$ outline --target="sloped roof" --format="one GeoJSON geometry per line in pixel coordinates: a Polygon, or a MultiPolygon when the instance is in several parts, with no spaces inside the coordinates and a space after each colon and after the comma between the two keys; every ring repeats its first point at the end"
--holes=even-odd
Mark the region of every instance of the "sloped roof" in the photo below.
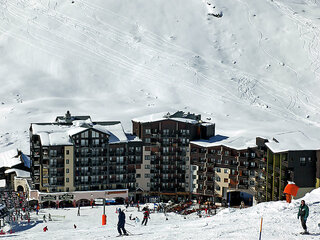
{"type": "Polygon", "coordinates": [[[169,120],[181,122],[193,124],[202,124],[200,125],[207,126],[215,124],[211,122],[202,122],[201,120],[197,120],[190,118],[188,118],[188,114],[186,114],[186,117],[180,117],[175,117],[175,114],[171,115],[169,114],[171,113],[164,112],[160,112],[162,113],[157,113],[143,116],[132,119],[132,121],[141,123],[154,122],[166,120],[169,120]]]}
{"type": "Polygon", "coordinates": [[[6,169],[5,174],[7,174],[15,172],[17,176],[17,177],[26,178],[30,177],[30,172],[25,171],[20,169],[12,168],[7,170],[6,169]]]}
{"type": "Polygon", "coordinates": [[[208,147],[223,146],[231,148],[237,150],[244,150],[250,148],[256,147],[256,145],[254,141],[240,136],[230,137],[219,135],[217,135],[207,140],[202,139],[200,140],[192,141],[189,143],[194,144],[203,147],[208,147]]]}
{"type": "Polygon", "coordinates": [[[22,162],[18,154],[18,150],[17,149],[13,149],[8,151],[0,153],[0,168],[5,167],[6,167],[10,168],[21,163],[23,163],[22,162]]]}
{"type": "Polygon", "coordinates": [[[32,128],[33,134],[39,134],[42,145],[46,146],[63,145],[72,145],[70,136],[80,133],[89,129],[93,129],[106,134],[109,135],[109,143],[127,142],[132,140],[127,138],[127,136],[120,122],[111,122],[108,125],[106,121],[101,124],[97,123],[93,123],[89,120],[84,121],[78,120],[74,121],[72,125],[68,125],[46,124],[40,123],[42,124],[32,124],[32,128]]]}
{"type": "Polygon", "coordinates": [[[320,142],[313,139],[303,133],[304,132],[298,131],[294,131],[292,132],[287,132],[274,135],[273,139],[269,140],[270,141],[266,143],[266,145],[273,153],[277,153],[291,151],[295,151],[316,150],[320,150],[320,142]]]}

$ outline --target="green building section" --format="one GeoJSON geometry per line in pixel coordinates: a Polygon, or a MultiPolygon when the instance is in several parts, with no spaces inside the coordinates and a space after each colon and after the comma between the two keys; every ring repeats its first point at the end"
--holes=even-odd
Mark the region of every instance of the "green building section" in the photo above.
{"type": "Polygon", "coordinates": [[[266,201],[272,201],[281,200],[284,198],[283,191],[286,185],[288,179],[285,175],[285,169],[288,168],[288,160],[287,162],[288,157],[288,153],[284,152],[285,153],[274,153],[268,149],[267,150],[267,159],[266,182],[266,201]]]}

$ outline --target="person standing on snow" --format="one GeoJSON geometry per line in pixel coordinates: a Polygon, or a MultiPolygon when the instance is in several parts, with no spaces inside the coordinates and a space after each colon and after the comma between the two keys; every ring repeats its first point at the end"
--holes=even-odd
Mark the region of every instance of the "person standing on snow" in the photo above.
{"type": "Polygon", "coordinates": [[[122,234],[121,230],[122,230],[124,235],[128,235],[124,227],[125,225],[125,214],[120,208],[118,210],[119,214],[118,219],[118,223],[117,227],[118,227],[119,236],[123,235],[122,234]]]}
{"type": "Polygon", "coordinates": [[[298,216],[298,220],[300,216],[301,224],[304,230],[304,234],[308,234],[306,223],[307,219],[309,215],[309,209],[307,205],[306,205],[304,200],[301,200],[301,204],[299,208],[298,216]]]}
{"type": "Polygon", "coordinates": [[[144,225],[146,226],[148,221],[148,219],[150,219],[149,213],[150,215],[148,208],[144,213],[144,218],[141,225],[145,224],[144,225]]]}

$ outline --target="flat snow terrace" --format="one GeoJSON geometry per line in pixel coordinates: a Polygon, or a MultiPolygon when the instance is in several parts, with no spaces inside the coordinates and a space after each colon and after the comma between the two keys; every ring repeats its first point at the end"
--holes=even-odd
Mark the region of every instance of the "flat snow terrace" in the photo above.
{"type": "MultiPolygon", "coordinates": [[[[283,201],[263,203],[250,208],[242,209],[237,209],[231,208],[220,211],[216,216],[210,217],[200,218],[195,215],[189,215],[186,217],[172,213],[168,213],[168,221],[163,213],[158,213],[152,214],[147,226],[141,226],[141,221],[137,224],[133,221],[129,221],[129,215],[142,219],[142,212],[137,212],[137,208],[129,207],[126,212],[126,229],[134,235],[127,237],[130,239],[149,239],[147,240],[160,239],[176,240],[185,239],[223,239],[227,240],[232,239],[255,240],[259,238],[260,219],[263,217],[263,224],[262,239],[274,240],[285,239],[319,239],[320,233],[318,226],[320,211],[320,189],[316,189],[311,194],[307,194],[304,198],[310,209],[310,215],[307,222],[308,229],[312,235],[306,237],[299,234],[302,230],[297,215],[300,200],[295,200],[290,204],[283,201]]],[[[40,221],[36,225],[29,229],[26,224],[19,229],[27,229],[23,231],[17,231],[13,235],[15,239],[56,239],[92,239],[96,240],[105,239],[115,239],[118,234],[116,228],[118,215],[115,210],[120,206],[110,206],[106,207],[107,220],[107,226],[101,226],[101,221],[102,207],[81,207],[81,216],[77,216],[77,208],[63,209],[41,209],[38,216],[31,214],[32,221],[40,221]],[[54,221],[45,223],[41,222],[44,213],[48,219],[49,212],[54,221]],[[48,226],[49,231],[43,232],[42,230],[44,226],[48,226]],[[77,225],[77,229],[72,228],[75,223],[77,225]]]]}

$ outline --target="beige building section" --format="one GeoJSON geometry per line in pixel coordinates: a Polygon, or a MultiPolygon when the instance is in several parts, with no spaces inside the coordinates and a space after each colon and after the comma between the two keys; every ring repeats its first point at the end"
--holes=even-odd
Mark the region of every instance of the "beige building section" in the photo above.
{"type": "Polygon", "coordinates": [[[229,187],[230,179],[229,177],[230,171],[228,168],[218,168],[219,167],[215,168],[215,190],[217,194],[224,198],[226,197],[227,191],[229,187]],[[220,181],[217,180],[221,179],[220,180],[220,181]],[[220,171],[218,170],[220,169],[220,171]],[[218,186],[220,187],[217,187],[218,186]]]}
{"type": "Polygon", "coordinates": [[[65,187],[61,190],[67,192],[71,191],[75,191],[74,180],[74,156],[73,151],[74,153],[74,147],[72,146],[65,146],[64,149],[64,156],[65,166],[64,170],[65,175],[64,182],[65,187]]]}
{"type": "Polygon", "coordinates": [[[151,151],[145,151],[145,147],[143,147],[143,159],[140,170],[137,168],[136,170],[136,188],[141,188],[145,191],[150,191],[150,165],[151,151]],[[150,156],[149,157],[147,161],[146,156],[150,156]],[[140,174],[140,178],[137,178],[138,175],[139,176],[140,174]]]}

